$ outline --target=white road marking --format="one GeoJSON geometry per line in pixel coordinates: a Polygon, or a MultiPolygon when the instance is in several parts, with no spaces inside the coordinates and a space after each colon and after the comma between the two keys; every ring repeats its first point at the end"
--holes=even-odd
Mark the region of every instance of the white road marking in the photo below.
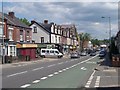
{"type": "Polygon", "coordinates": [[[36,83],[40,82],[40,80],[34,80],[36,81],[31,82],[35,84],[36,83]]]}
{"type": "Polygon", "coordinates": [[[22,88],[26,88],[30,86],[32,84],[26,84],[22,86],[20,87],[22,88]]]}
{"type": "Polygon", "coordinates": [[[55,75],[59,73],[57,72],[54,73],[55,75]]]}
{"type": "Polygon", "coordinates": [[[52,67],[56,65],[57,64],[53,64],[48,66],[46,67],[52,67]]]}
{"type": "Polygon", "coordinates": [[[63,62],[59,62],[61,63],[57,63],[59,64],[63,64],[63,62]]]}
{"type": "Polygon", "coordinates": [[[67,70],[71,68],[66,68],[66,70],[67,70]]]}
{"type": "Polygon", "coordinates": [[[39,70],[45,68],[43,67],[39,67],[41,68],[36,68],[31,71],[34,71],[39,70]]]}
{"type": "Polygon", "coordinates": [[[47,79],[47,77],[42,77],[41,80],[43,80],[47,79]]]}
{"type": "Polygon", "coordinates": [[[21,72],[9,75],[6,77],[11,77],[17,75],[23,74],[28,72],[29,71],[24,71],[22,72],[21,72]]]}
{"type": "Polygon", "coordinates": [[[95,81],[95,86],[93,87],[99,87],[100,80],[100,76],[97,76],[96,83],[95,81]]]}
{"type": "Polygon", "coordinates": [[[61,70],[57,71],[60,72],[64,72],[61,70]]]}
{"type": "Polygon", "coordinates": [[[63,71],[66,71],[66,69],[63,69],[63,71]]]}
{"type": "Polygon", "coordinates": [[[86,88],[90,88],[89,87],[92,81],[93,77],[94,73],[95,75],[95,70],[94,70],[89,79],[85,86],[86,88]]]}
{"type": "Polygon", "coordinates": [[[80,68],[83,70],[86,70],[86,68],[84,67],[80,68]]]}
{"type": "Polygon", "coordinates": [[[54,74],[51,74],[47,76],[51,77],[54,76],[52,75],[54,74]]]}

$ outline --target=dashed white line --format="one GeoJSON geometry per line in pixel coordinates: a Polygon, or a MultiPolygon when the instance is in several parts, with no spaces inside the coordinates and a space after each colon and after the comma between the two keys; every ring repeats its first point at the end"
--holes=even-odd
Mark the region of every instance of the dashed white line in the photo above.
{"type": "Polygon", "coordinates": [[[43,80],[47,79],[47,77],[42,77],[41,80],[43,80]]]}
{"type": "Polygon", "coordinates": [[[33,84],[41,82],[39,81],[41,80],[36,80],[32,82],[33,84]]]}
{"type": "Polygon", "coordinates": [[[53,73],[56,75],[59,73],[57,72],[53,73]]]}
{"type": "Polygon", "coordinates": [[[66,68],[66,70],[67,70],[71,68],[66,68]]]}
{"type": "Polygon", "coordinates": [[[43,67],[39,67],[41,68],[36,68],[31,71],[34,71],[39,70],[45,68],[43,67]]]}
{"type": "Polygon", "coordinates": [[[57,71],[60,72],[64,72],[61,70],[57,71]]]}
{"type": "Polygon", "coordinates": [[[22,72],[21,72],[9,75],[6,77],[11,77],[17,75],[23,74],[28,72],[29,71],[24,71],[22,72]]]}
{"type": "Polygon", "coordinates": [[[47,76],[51,77],[54,76],[52,75],[54,74],[51,74],[47,76]]]}
{"type": "Polygon", "coordinates": [[[46,67],[52,67],[56,65],[57,64],[53,64],[48,66],[46,67]]]}
{"type": "Polygon", "coordinates": [[[63,71],[66,71],[66,69],[63,69],[63,71]]]}
{"type": "Polygon", "coordinates": [[[22,86],[20,87],[22,88],[26,88],[30,86],[32,84],[26,84],[22,86]]]}
{"type": "Polygon", "coordinates": [[[63,62],[59,62],[61,63],[57,63],[59,64],[63,64],[63,62]]]}

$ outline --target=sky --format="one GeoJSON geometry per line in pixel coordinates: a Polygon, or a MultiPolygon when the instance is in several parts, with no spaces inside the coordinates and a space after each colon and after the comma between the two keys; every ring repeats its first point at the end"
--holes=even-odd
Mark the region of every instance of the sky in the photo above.
{"type": "MultiPolygon", "coordinates": [[[[91,2],[55,2],[55,0],[52,2],[34,2],[36,1],[30,2],[3,2],[3,12],[6,13],[10,12],[11,11],[15,12],[15,16],[19,18],[27,18],[29,21],[34,20],[38,21],[39,22],[43,22],[46,18],[49,22],[53,22],[57,24],[75,24],[77,29],[78,33],[89,33],[94,38],[100,39],[104,39],[109,38],[109,21],[108,17],[112,18],[111,19],[111,23],[112,35],[114,35],[115,36],[118,31],[118,3],[116,2],[107,2],[109,1],[105,2],[94,2],[94,0],[91,2]],[[103,16],[106,18],[101,18],[103,16]]],[[[1,9],[1,4],[0,7],[1,9]]]]}

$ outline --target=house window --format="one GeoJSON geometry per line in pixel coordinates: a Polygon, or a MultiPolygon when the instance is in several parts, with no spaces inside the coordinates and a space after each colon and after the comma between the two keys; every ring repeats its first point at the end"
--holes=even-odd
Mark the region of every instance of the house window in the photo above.
{"type": "Polygon", "coordinates": [[[10,55],[12,56],[16,56],[16,50],[15,46],[10,46],[10,55]]]}
{"type": "Polygon", "coordinates": [[[37,33],[37,27],[33,27],[33,33],[37,33]]]}
{"type": "Polygon", "coordinates": [[[44,37],[41,37],[41,43],[44,43],[44,37]]]}
{"type": "Polygon", "coordinates": [[[56,44],[57,42],[57,36],[55,36],[56,44]]]}
{"type": "Polygon", "coordinates": [[[59,44],[60,42],[60,36],[59,38],[59,44]]]}
{"type": "Polygon", "coordinates": [[[23,41],[23,30],[20,30],[20,41],[23,41]]]}
{"type": "Polygon", "coordinates": [[[30,32],[28,30],[26,36],[27,34],[27,41],[29,41],[29,34],[30,32]]]}
{"type": "Polygon", "coordinates": [[[11,42],[13,40],[12,35],[13,37],[12,30],[9,30],[9,38],[11,42]]]}

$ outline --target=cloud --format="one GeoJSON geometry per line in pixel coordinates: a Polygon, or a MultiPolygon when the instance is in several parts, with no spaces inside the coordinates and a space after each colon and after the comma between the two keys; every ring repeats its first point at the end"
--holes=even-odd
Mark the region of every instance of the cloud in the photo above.
{"type": "Polygon", "coordinates": [[[105,32],[109,29],[108,26],[108,18],[110,15],[111,19],[113,34],[115,34],[118,30],[118,25],[117,27],[118,19],[118,3],[112,2],[24,2],[14,3],[10,2],[4,4],[4,10],[6,13],[10,11],[14,11],[15,12],[17,17],[24,18],[24,17],[30,20],[32,20],[34,19],[40,22],[43,22],[44,19],[48,19],[50,23],[51,22],[54,22],[58,24],[67,23],[73,23],[77,26],[78,32],[87,32],[91,34],[94,37],[98,38],[103,39],[107,37],[105,32]],[[102,19],[101,17],[103,16],[107,18],[102,19]]]}

